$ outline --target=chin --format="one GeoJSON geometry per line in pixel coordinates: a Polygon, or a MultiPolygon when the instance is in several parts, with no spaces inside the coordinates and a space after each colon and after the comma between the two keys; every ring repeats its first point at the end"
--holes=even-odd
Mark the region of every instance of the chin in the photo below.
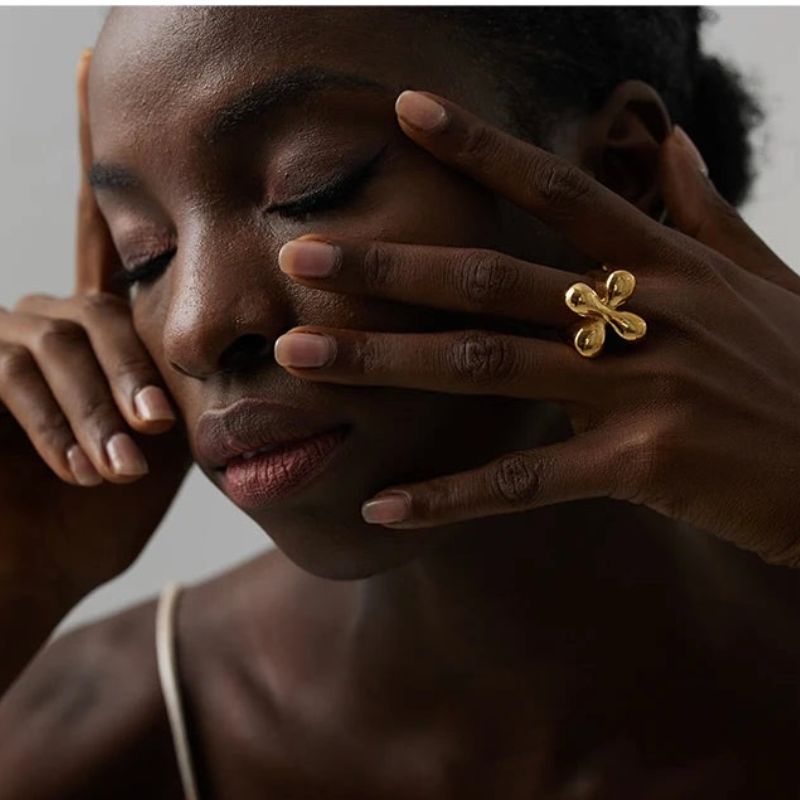
{"type": "Polygon", "coordinates": [[[270,537],[280,551],[299,568],[319,578],[342,581],[360,580],[393,570],[419,558],[440,538],[432,529],[412,530],[395,530],[364,522],[360,515],[360,504],[355,504],[356,513],[351,518],[341,515],[341,506],[335,522],[323,513],[309,507],[272,515],[269,521],[255,520],[270,537]]]}

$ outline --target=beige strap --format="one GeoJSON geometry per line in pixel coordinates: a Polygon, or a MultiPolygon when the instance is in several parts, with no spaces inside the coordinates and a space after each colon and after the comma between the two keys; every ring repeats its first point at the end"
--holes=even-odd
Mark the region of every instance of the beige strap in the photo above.
{"type": "Polygon", "coordinates": [[[164,587],[159,598],[156,616],[156,651],[160,681],[173,738],[181,779],[186,800],[199,800],[183,711],[177,674],[175,636],[175,610],[178,598],[183,586],[177,582],[171,582],[164,587]]]}

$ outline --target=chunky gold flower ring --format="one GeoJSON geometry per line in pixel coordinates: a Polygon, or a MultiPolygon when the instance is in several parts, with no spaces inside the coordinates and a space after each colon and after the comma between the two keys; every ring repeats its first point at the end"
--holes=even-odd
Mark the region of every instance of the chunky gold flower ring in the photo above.
{"type": "Polygon", "coordinates": [[[636,283],[634,275],[627,270],[619,269],[609,272],[607,266],[603,264],[601,278],[597,280],[595,289],[582,282],[575,283],[566,290],[565,297],[566,305],[577,314],[587,320],[575,324],[572,329],[575,349],[584,357],[595,357],[602,351],[606,336],[606,324],[610,325],[617,334],[626,341],[634,341],[643,338],[647,329],[645,320],[633,313],[617,309],[631,297],[636,283]]]}

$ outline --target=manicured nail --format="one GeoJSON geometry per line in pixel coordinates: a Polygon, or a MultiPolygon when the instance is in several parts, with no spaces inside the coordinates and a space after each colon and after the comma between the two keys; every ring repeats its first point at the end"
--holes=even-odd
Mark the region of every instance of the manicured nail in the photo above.
{"type": "Polygon", "coordinates": [[[708,177],[709,171],[707,166],[698,148],[682,127],[676,124],[673,127],[675,137],[679,143],[690,155],[703,175],[708,177]]]}
{"type": "Polygon", "coordinates": [[[366,522],[382,524],[401,522],[409,517],[411,504],[410,498],[406,493],[393,492],[368,501],[362,505],[362,516],[366,522]]]}
{"type": "Polygon", "coordinates": [[[281,336],[276,340],[274,348],[274,357],[280,365],[294,367],[321,367],[330,361],[335,351],[335,342],[328,336],[321,334],[297,333],[289,333],[281,336]]]}
{"type": "Polygon", "coordinates": [[[325,277],[331,275],[339,264],[340,248],[325,242],[304,240],[294,240],[286,243],[280,249],[278,256],[279,268],[286,273],[303,277],[325,277]]]}
{"type": "Polygon", "coordinates": [[[130,436],[125,433],[115,433],[105,446],[113,471],[120,476],[140,476],[146,474],[149,470],[147,463],[141,451],[130,436]]]}
{"type": "Polygon", "coordinates": [[[136,413],[143,421],[156,421],[175,420],[175,416],[165,392],[159,386],[151,385],[143,388],[134,396],[134,405],[136,413]]]}
{"type": "Polygon", "coordinates": [[[81,486],[96,486],[103,482],[102,476],[96,470],[88,457],[83,450],[78,444],[74,444],[67,451],[67,459],[71,470],[75,478],[81,486]]]}
{"type": "Polygon", "coordinates": [[[396,100],[395,109],[398,116],[411,126],[424,131],[431,132],[444,126],[447,120],[447,113],[444,107],[427,96],[416,91],[406,90],[401,93],[396,100]]]}

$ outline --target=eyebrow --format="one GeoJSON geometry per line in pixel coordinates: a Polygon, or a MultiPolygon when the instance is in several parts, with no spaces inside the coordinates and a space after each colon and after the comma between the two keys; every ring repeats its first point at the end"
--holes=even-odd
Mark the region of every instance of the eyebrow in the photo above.
{"type": "Polygon", "coordinates": [[[241,127],[257,120],[276,107],[326,89],[343,88],[375,91],[387,94],[399,94],[401,89],[388,86],[365,76],[319,68],[305,68],[277,75],[249,89],[226,106],[215,113],[206,135],[206,139],[210,145],[241,127]]]}
{"type": "MultiPolygon", "coordinates": [[[[396,96],[403,87],[391,87],[362,75],[311,67],[279,74],[248,89],[232,101],[214,113],[204,137],[208,144],[213,145],[240,128],[257,121],[270,111],[314,93],[334,88],[365,90],[396,96]]],[[[139,180],[133,172],[120,165],[104,162],[96,162],[89,171],[88,179],[91,186],[100,189],[130,189],[139,185],[139,180]]]]}
{"type": "Polygon", "coordinates": [[[92,166],[88,173],[88,182],[93,188],[110,189],[127,189],[136,187],[138,184],[138,179],[132,172],[123,166],[105,162],[96,162],[92,166]]]}

